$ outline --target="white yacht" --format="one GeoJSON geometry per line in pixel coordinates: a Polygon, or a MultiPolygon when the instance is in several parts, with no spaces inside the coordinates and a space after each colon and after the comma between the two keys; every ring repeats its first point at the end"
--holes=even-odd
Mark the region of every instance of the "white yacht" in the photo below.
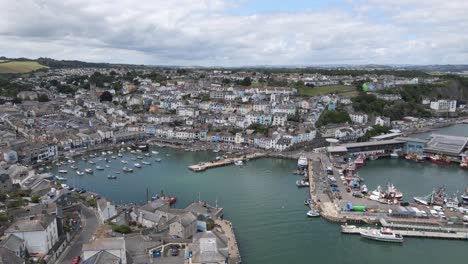
{"type": "Polygon", "coordinates": [[[360,232],[361,237],[368,239],[386,242],[391,242],[402,243],[403,241],[403,236],[394,232],[394,231],[388,228],[383,228],[381,229],[368,229],[360,232]]]}
{"type": "Polygon", "coordinates": [[[238,166],[242,166],[244,164],[242,160],[237,160],[233,163],[238,166]]]}
{"type": "Polygon", "coordinates": [[[305,214],[309,217],[316,217],[320,216],[320,212],[318,210],[312,209],[310,210],[305,214]]]}
{"type": "Polygon", "coordinates": [[[78,175],[84,175],[84,172],[77,170],[76,173],[78,175]]]}
{"type": "Polygon", "coordinates": [[[298,167],[302,168],[307,167],[308,163],[308,161],[306,157],[304,156],[300,156],[300,158],[298,160],[298,167]]]}
{"type": "Polygon", "coordinates": [[[141,165],[139,163],[135,163],[134,166],[134,167],[141,168],[141,165]]]}

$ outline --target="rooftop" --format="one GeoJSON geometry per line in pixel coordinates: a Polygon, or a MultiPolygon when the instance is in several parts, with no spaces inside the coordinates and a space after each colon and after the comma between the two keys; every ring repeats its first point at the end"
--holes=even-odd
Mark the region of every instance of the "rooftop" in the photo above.
{"type": "Polygon", "coordinates": [[[433,152],[441,152],[451,154],[460,154],[468,143],[468,137],[453,136],[437,134],[433,134],[432,137],[426,145],[425,150],[433,152]]]}
{"type": "Polygon", "coordinates": [[[50,225],[51,222],[55,220],[55,216],[45,215],[42,215],[38,216],[33,219],[19,219],[12,223],[9,228],[4,232],[6,233],[26,232],[30,232],[43,231],[50,225]]]}

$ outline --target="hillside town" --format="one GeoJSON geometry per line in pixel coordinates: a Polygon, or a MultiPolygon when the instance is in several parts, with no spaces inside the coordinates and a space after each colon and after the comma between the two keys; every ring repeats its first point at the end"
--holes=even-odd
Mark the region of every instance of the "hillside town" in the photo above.
{"type": "Polygon", "coordinates": [[[176,259],[156,263],[241,263],[231,223],[223,219],[223,209],[198,200],[182,210],[171,207],[172,200],[163,194],[154,198],[147,197],[147,203],[142,205],[117,205],[96,193],[80,189],[69,188],[57,177],[47,172],[43,167],[62,162],[65,157],[72,163],[74,157],[151,142],[157,144],[193,151],[207,150],[246,154],[258,151],[269,153],[287,153],[329,146],[328,138],[344,143],[367,141],[372,137],[409,134],[453,124],[468,113],[463,101],[427,96],[417,103],[417,117],[391,111],[392,116],[382,115],[359,106],[359,100],[369,100],[392,104],[408,104],[399,93],[388,93],[406,85],[430,84],[435,85],[443,81],[436,77],[401,77],[390,75],[365,74],[361,76],[285,73],[266,74],[261,71],[158,69],[135,70],[122,68],[66,68],[49,70],[40,75],[18,76],[12,82],[24,88],[14,97],[2,96],[0,108],[0,231],[3,235],[0,245],[2,263],[60,263],[65,260],[87,263],[148,263],[156,255],[172,255],[176,259]],[[334,85],[347,90],[347,94],[333,91],[313,95],[307,92],[334,85]],[[80,249],[75,246],[77,240],[84,242],[80,249]]]}

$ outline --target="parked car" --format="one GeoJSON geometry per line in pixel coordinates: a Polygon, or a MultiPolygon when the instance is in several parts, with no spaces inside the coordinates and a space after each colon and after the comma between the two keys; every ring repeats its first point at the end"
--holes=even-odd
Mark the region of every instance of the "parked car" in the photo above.
{"type": "Polygon", "coordinates": [[[80,262],[81,258],[81,256],[75,256],[72,261],[72,264],[78,264],[80,262]]]}

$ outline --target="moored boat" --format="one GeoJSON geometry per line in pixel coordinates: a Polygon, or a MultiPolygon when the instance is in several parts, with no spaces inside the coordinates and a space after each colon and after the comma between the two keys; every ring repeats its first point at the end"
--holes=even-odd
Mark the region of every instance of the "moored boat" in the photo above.
{"type": "Polygon", "coordinates": [[[463,203],[468,203],[468,188],[466,188],[464,192],[461,196],[463,203]]]}
{"type": "Polygon", "coordinates": [[[57,172],[65,174],[69,172],[66,170],[60,170],[57,172]]]}
{"type": "Polygon", "coordinates": [[[94,172],[93,171],[91,168],[87,168],[86,167],[85,172],[90,174],[94,172]]]}
{"type": "Polygon", "coordinates": [[[151,163],[146,161],[142,161],[141,163],[147,165],[151,165],[151,163]]]}
{"type": "Polygon", "coordinates": [[[384,228],[380,229],[368,229],[360,232],[361,237],[368,239],[385,242],[389,242],[402,243],[403,241],[403,236],[400,234],[396,233],[392,230],[388,228],[384,228]]]}
{"type": "Polygon", "coordinates": [[[399,156],[397,152],[392,152],[390,155],[391,158],[399,158],[399,156]]]}
{"type": "Polygon", "coordinates": [[[157,158],[159,159],[155,159],[156,162],[161,162],[161,159],[157,158]]]}
{"type": "Polygon", "coordinates": [[[297,164],[299,168],[304,168],[308,166],[308,161],[306,157],[302,155],[298,160],[297,164]]]}
{"type": "Polygon", "coordinates": [[[438,164],[444,165],[448,165],[452,162],[450,160],[445,157],[437,155],[434,155],[430,156],[431,163],[432,162],[438,164]]]}
{"type": "Polygon", "coordinates": [[[107,178],[110,179],[117,179],[117,176],[113,175],[108,175],[107,178]]]}
{"type": "Polygon", "coordinates": [[[141,168],[142,167],[139,163],[135,163],[134,166],[134,167],[141,168]]]}
{"type": "Polygon", "coordinates": [[[241,160],[237,160],[233,163],[238,166],[242,166],[243,165],[243,161],[241,160]]]}
{"type": "Polygon", "coordinates": [[[96,166],[96,170],[104,170],[104,168],[100,166],[96,166]]]}
{"type": "Polygon", "coordinates": [[[309,182],[302,180],[297,180],[296,182],[296,186],[299,187],[307,187],[309,186],[309,182]]]}
{"type": "Polygon", "coordinates": [[[84,172],[77,170],[76,173],[78,175],[84,175],[84,172]]]}
{"type": "Polygon", "coordinates": [[[316,217],[320,216],[320,212],[319,211],[315,209],[312,209],[310,210],[305,214],[309,217],[316,217]]]}
{"type": "Polygon", "coordinates": [[[122,171],[123,169],[123,172],[133,172],[133,169],[128,167],[123,167],[122,171]]]}

